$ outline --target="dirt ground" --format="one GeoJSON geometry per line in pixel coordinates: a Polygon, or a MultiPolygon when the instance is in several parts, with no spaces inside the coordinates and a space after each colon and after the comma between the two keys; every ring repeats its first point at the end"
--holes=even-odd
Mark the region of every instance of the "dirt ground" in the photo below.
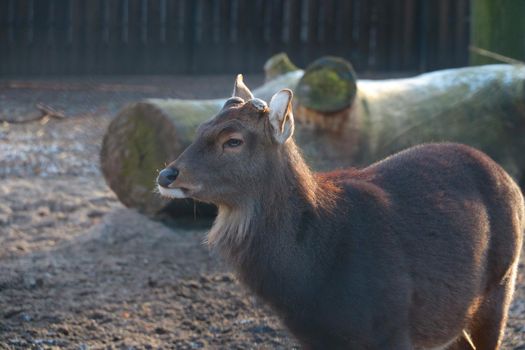
{"type": "MultiPolygon", "coordinates": [[[[242,289],[227,267],[201,243],[209,223],[205,222],[164,223],[150,220],[133,210],[123,207],[105,184],[98,167],[98,154],[103,133],[115,112],[125,103],[149,96],[196,97],[207,98],[225,96],[230,90],[232,76],[194,77],[95,78],[42,80],[0,80],[0,118],[11,122],[0,122],[0,349],[291,349],[297,346],[272,313],[242,289]],[[46,118],[23,123],[38,117],[36,103],[43,103],[64,114],[65,118],[46,118]]],[[[511,308],[504,349],[525,350],[525,260],[523,255],[515,299],[511,308]]],[[[251,86],[259,85],[263,77],[256,76],[246,79],[251,86]]]]}

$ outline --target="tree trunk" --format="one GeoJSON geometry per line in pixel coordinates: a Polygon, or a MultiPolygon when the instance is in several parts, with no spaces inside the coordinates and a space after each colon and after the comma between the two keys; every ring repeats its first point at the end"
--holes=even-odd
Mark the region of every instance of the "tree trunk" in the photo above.
{"type": "Polygon", "coordinates": [[[508,62],[504,57],[523,62],[525,62],[525,21],[523,17],[525,16],[525,1],[521,0],[472,0],[471,30],[471,41],[472,45],[470,58],[471,64],[482,64],[495,63],[508,62]],[[500,59],[490,53],[505,56],[500,59]]]}
{"type": "MultiPolygon", "coordinates": [[[[326,112],[309,108],[297,101],[294,110],[296,122],[295,137],[308,162],[315,170],[326,170],[353,165],[365,165],[404,148],[423,142],[454,141],[472,145],[488,153],[518,180],[525,172],[525,159],[522,155],[525,145],[525,68],[507,65],[493,65],[439,71],[411,78],[380,81],[360,80],[357,84],[357,94],[349,107],[335,112],[326,112]]],[[[224,99],[202,101],[169,99],[151,99],[127,107],[112,122],[104,138],[101,156],[102,171],[109,185],[125,205],[137,208],[144,213],[154,214],[167,209],[172,216],[194,215],[194,206],[190,200],[165,201],[153,192],[157,171],[176,158],[192,140],[197,125],[214,115],[223,105],[224,99]]],[[[297,69],[272,80],[254,91],[255,96],[268,100],[278,90],[286,87],[294,89],[303,76],[303,71],[297,69]]],[[[213,213],[209,208],[198,206],[203,214],[213,213]]]]}

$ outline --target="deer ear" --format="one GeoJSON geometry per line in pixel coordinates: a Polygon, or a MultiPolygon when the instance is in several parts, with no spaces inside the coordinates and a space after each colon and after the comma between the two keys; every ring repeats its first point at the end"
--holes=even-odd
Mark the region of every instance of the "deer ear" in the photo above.
{"type": "Polygon", "coordinates": [[[293,95],[292,91],[288,89],[283,89],[275,94],[271,99],[269,106],[270,110],[269,114],[269,118],[273,131],[273,137],[278,143],[283,144],[292,136],[294,129],[294,121],[291,102],[293,95]]]}
{"type": "Polygon", "coordinates": [[[242,74],[238,74],[235,81],[232,97],[239,97],[246,101],[253,99],[254,97],[253,95],[249,89],[244,83],[242,74]]]}

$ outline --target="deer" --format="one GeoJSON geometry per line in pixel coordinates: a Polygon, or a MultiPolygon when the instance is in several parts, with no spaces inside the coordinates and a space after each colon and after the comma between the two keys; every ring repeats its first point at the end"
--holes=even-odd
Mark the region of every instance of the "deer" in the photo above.
{"type": "Polygon", "coordinates": [[[235,81],[233,94],[218,113],[199,127],[194,140],[181,155],[158,174],[157,183],[160,194],[170,198],[191,198],[216,205],[219,212],[205,240],[235,269],[238,280],[272,309],[304,349],[387,349],[391,350],[442,349],[500,349],[515,283],[525,224],[524,200],[520,189],[509,175],[487,155],[466,145],[450,143],[434,143],[415,146],[361,169],[341,169],[326,173],[314,173],[307,165],[293,139],[294,126],[292,90],[283,89],[274,94],[269,102],[255,98],[239,74],[235,81]]]}

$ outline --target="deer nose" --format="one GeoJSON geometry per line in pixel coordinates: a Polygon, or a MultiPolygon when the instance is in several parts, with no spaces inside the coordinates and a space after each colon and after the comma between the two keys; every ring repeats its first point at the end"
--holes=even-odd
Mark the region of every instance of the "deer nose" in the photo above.
{"type": "Polygon", "coordinates": [[[166,168],[161,171],[160,172],[157,179],[157,183],[161,186],[163,187],[167,187],[176,180],[177,177],[179,173],[178,169],[169,167],[170,168],[166,168]]]}

